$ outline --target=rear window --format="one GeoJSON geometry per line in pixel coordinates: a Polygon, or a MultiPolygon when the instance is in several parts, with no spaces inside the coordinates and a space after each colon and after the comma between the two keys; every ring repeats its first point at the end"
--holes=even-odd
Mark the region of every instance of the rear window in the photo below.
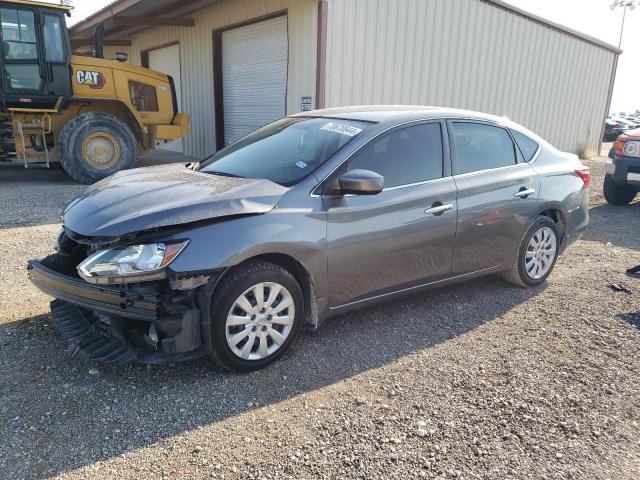
{"type": "Polygon", "coordinates": [[[515,146],[508,132],[503,128],[485,124],[466,122],[453,122],[452,127],[456,152],[457,169],[455,174],[463,174],[478,171],[499,168],[516,164],[515,146]]]}
{"type": "Polygon", "coordinates": [[[137,111],[144,112],[158,112],[159,110],[156,90],[153,86],[130,80],[129,83],[130,96],[133,104],[137,111]]]}
{"type": "Polygon", "coordinates": [[[510,130],[524,158],[525,162],[529,162],[532,160],[539,148],[539,144],[527,136],[515,130],[510,130]]]}

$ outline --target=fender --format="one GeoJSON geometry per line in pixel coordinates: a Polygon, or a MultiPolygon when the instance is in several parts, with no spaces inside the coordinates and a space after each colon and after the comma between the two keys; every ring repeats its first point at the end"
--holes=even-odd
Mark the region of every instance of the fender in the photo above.
{"type": "Polygon", "coordinates": [[[84,103],[93,104],[114,105],[120,112],[124,121],[130,126],[138,142],[145,146],[145,136],[143,127],[135,116],[122,100],[108,99],[93,98],[71,97],[63,100],[60,106],[60,110],[62,111],[68,108],[72,104],[82,104],[84,103]]]}
{"type": "Polygon", "coordinates": [[[324,298],[326,294],[327,256],[326,251],[326,217],[324,212],[301,211],[293,212],[289,209],[275,209],[265,214],[235,218],[199,227],[170,236],[166,240],[175,240],[187,236],[191,242],[169,267],[170,273],[177,276],[211,272],[232,267],[252,258],[264,255],[279,254],[289,256],[301,264],[308,273],[315,287],[317,298],[324,298]],[[282,215],[282,222],[278,222],[278,215],[282,215]]]}

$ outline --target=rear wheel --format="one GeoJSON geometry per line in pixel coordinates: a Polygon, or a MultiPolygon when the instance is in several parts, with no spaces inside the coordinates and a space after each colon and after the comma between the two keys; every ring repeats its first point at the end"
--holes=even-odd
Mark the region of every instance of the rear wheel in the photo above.
{"type": "Polygon", "coordinates": [[[300,287],[294,277],[284,268],[268,262],[254,262],[241,267],[224,280],[221,289],[215,292],[212,307],[213,329],[212,327],[213,357],[221,366],[234,371],[251,371],[265,367],[284,354],[301,330],[303,319],[303,301],[300,287]]]}
{"type": "Polygon", "coordinates": [[[632,202],[637,193],[637,189],[628,185],[624,186],[619,185],[613,178],[611,175],[607,174],[605,176],[603,189],[605,198],[609,204],[616,205],[626,205],[632,202]]]}
{"type": "Polygon", "coordinates": [[[521,240],[517,257],[510,271],[504,273],[504,278],[511,283],[524,287],[536,286],[544,282],[551,273],[556,263],[560,242],[560,238],[557,227],[554,221],[548,217],[538,216],[526,231],[521,240]]]}
{"type": "Polygon", "coordinates": [[[84,184],[90,184],[102,179],[118,171],[134,167],[137,160],[137,142],[130,128],[123,122],[113,115],[101,112],[87,112],[78,115],[67,122],[59,134],[60,156],[60,163],[69,176],[84,184]]]}

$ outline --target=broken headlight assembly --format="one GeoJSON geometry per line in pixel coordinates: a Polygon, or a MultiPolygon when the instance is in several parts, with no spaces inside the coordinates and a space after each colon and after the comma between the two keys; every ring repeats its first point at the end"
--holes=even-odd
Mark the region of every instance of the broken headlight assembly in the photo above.
{"type": "Polygon", "coordinates": [[[79,275],[89,283],[98,284],[108,284],[131,283],[163,279],[166,275],[165,269],[181,252],[187,245],[189,240],[171,243],[158,243],[135,245],[98,251],[87,258],[77,268],[79,275]]]}

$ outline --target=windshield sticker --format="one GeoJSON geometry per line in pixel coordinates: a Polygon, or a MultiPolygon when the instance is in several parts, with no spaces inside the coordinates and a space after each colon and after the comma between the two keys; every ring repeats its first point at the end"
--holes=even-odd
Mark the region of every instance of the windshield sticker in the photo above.
{"type": "Polygon", "coordinates": [[[295,164],[298,168],[303,169],[305,169],[308,165],[308,164],[301,160],[300,160],[295,163],[295,164]]]}
{"type": "Polygon", "coordinates": [[[349,136],[349,137],[353,137],[360,133],[362,129],[356,127],[335,123],[331,122],[322,127],[321,126],[321,130],[325,130],[349,136]]]}

